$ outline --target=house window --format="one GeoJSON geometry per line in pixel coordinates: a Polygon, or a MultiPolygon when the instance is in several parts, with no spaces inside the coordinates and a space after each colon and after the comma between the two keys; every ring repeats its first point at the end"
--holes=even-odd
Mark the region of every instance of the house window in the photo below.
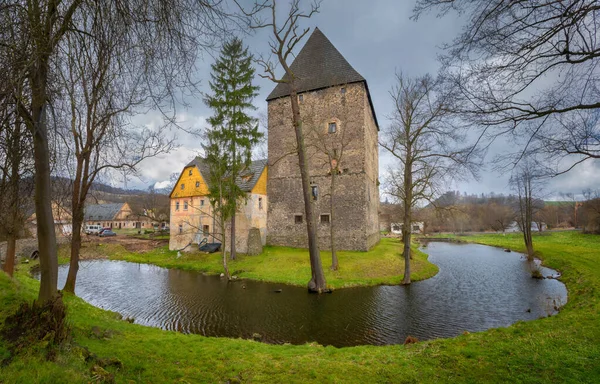
{"type": "Polygon", "coordinates": [[[263,201],[262,197],[259,197],[258,200],[258,206],[259,210],[262,210],[263,208],[263,201]]]}
{"type": "Polygon", "coordinates": [[[329,224],[330,222],[330,215],[328,214],[324,214],[320,215],[320,222],[323,224],[329,224]]]}
{"type": "Polygon", "coordinates": [[[193,172],[191,168],[188,173],[189,177],[190,175],[191,177],[193,172]]]}
{"type": "Polygon", "coordinates": [[[204,200],[203,198],[201,201],[200,199],[200,205],[203,206],[204,206],[205,201],[204,200]]]}
{"type": "Polygon", "coordinates": [[[178,202],[176,202],[175,206],[175,210],[178,211],[179,211],[180,207],[180,203],[178,202]]]}
{"type": "Polygon", "coordinates": [[[303,216],[301,215],[295,215],[295,224],[301,224],[303,221],[303,216]]]}
{"type": "Polygon", "coordinates": [[[337,132],[337,126],[336,122],[330,122],[328,126],[328,133],[332,134],[337,132]]]}
{"type": "Polygon", "coordinates": [[[413,225],[413,231],[420,231],[420,229],[419,225],[413,225]]]}
{"type": "Polygon", "coordinates": [[[203,225],[203,233],[205,236],[209,235],[210,231],[210,229],[209,225],[203,225]]]}
{"type": "Polygon", "coordinates": [[[183,225],[181,224],[180,223],[178,227],[179,233],[180,234],[184,233],[183,232],[183,225]]]}
{"type": "Polygon", "coordinates": [[[317,200],[318,198],[318,186],[316,185],[312,185],[311,188],[311,193],[313,200],[317,200]]]}
{"type": "Polygon", "coordinates": [[[181,184],[180,189],[183,190],[184,190],[185,186],[185,184],[181,184]]]}
{"type": "Polygon", "coordinates": [[[346,92],[346,89],[347,88],[343,87],[341,89],[341,93],[343,96],[346,92]]]}
{"type": "Polygon", "coordinates": [[[302,103],[303,101],[303,96],[301,93],[299,96],[298,94],[298,99],[299,103],[302,103]]]}
{"type": "Polygon", "coordinates": [[[184,210],[187,211],[188,209],[188,203],[186,200],[184,203],[184,210]]]}
{"type": "Polygon", "coordinates": [[[198,182],[197,180],[195,185],[197,189],[198,187],[199,189],[200,184],[199,180],[198,182]]]}

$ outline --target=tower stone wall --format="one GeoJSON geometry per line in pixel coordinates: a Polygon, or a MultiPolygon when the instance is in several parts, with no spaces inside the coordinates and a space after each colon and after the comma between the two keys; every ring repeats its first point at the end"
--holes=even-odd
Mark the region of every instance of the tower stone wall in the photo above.
{"type": "MultiPolygon", "coordinates": [[[[319,218],[318,231],[320,249],[326,250],[330,245],[330,235],[331,215],[327,223],[326,216],[331,214],[331,203],[333,205],[336,245],[338,249],[355,250],[369,250],[379,241],[378,215],[379,204],[378,157],[378,131],[365,81],[360,81],[300,93],[300,110],[309,161],[310,186],[317,186],[318,195],[315,207],[319,218]],[[335,192],[331,194],[330,156],[333,152],[339,159],[338,169],[342,172],[336,176],[335,192]],[[329,133],[330,123],[335,123],[336,133],[329,133]]],[[[296,141],[289,95],[268,101],[268,138],[269,168],[267,188],[269,199],[267,227],[267,243],[273,245],[300,247],[308,247],[302,188],[296,150],[296,141]]]]}

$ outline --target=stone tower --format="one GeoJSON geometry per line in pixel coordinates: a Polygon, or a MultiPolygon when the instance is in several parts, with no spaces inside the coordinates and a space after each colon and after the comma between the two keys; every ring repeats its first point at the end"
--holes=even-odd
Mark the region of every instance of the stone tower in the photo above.
{"type": "MultiPolygon", "coordinates": [[[[378,213],[379,206],[378,155],[378,124],[366,80],[351,66],[319,29],[315,29],[292,64],[291,69],[297,78],[298,97],[309,160],[310,180],[316,200],[316,211],[319,215],[318,225],[319,245],[322,250],[329,249],[331,217],[331,203],[333,207],[336,244],[338,249],[366,251],[379,242],[378,213]],[[331,162],[337,165],[340,172],[336,177],[334,193],[331,201],[331,162]]],[[[267,231],[267,243],[273,245],[300,247],[308,247],[301,182],[292,117],[289,91],[287,83],[279,83],[268,97],[268,161],[269,167],[267,189],[269,199],[267,231]]]]}

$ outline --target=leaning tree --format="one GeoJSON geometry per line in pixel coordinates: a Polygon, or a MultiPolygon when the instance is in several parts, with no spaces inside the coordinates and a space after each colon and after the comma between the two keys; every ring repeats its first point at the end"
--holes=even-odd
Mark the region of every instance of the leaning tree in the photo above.
{"type": "Polygon", "coordinates": [[[308,284],[309,291],[322,293],[328,290],[321,260],[317,234],[318,226],[317,222],[318,216],[315,206],[316,202],[311,197],[309,166],[305,133],[303,127],[303,119],[300,112],[297,83],[298,79],[290,67],[290,61],[293,57],[294,49],[309,32],[310,28],[300,29],[300,21],[309,18],[319,11],[320,1],[316,0],[310,3],[307,11],[303,10],[299,0],[292,0],[289,6],[287,14],[280,20],[277,8],[277,0],[256,1],[251,9],[247,9],[240,4],[239,0],[235,0],[241,10],[248,19],[250,28],[259,29],[266,29],[272,34],[269,43],[270,52],[275,59],[261,57],[256,60],[263,69],[261,77],[266,78],[277,84],[284,83],[289,91],[289,97],[291,108],[292,122],[296,139],[296,150],[301,178],[305,214],[306,218],[311,270],[311,279],[308,284]],[[283,70],[283,76],[278,76],[276,70],[280,66],[283,70]]]}

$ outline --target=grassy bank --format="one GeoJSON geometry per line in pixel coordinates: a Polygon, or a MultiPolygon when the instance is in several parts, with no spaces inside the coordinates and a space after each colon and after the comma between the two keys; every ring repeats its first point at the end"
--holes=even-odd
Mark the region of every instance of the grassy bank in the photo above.
{"type": "MultiPolygon", "coordinates": [[[[452,339],[435,340],[404,346],[334,348],[310,344],[299,346],[274,346],[251,341],[186,335],[135,325],[116,319],[114,314],[95,308],[72,296],[66,297],[75,342],[88,348],[100,357],[115,357],[123,363],[123,369],[108,368],[115,376],[117,382],[153,383],[168,382],[190,383],[194,382],[287,382],[356,383],[481,382],[600,383],[600,236],[560,233],[533,239],[545,265],[560,270],[569,290],[569,302],[557,316],[529,322],[520,322],[510,327],[463,335],[452,339]],[[98,338],[92,331],[93,326],[99,327],[108,336],[98,338]]],[[[89,364],[72,351],[64,350],[55,363],[46,362],[39,354],[33,352],[14,358],[12,363],[0,368],[0,383],[67,383],[92,381],[89,364]]],[[[21,269],[13,282],[0,272],[0,319],[13,312],[20,301],[34,299],[38,284],[21,269]]],[[[521,250],[519,237],[486,235],[461,239],[521,250]]],[[[6,346],[0,344],[0,356],[7,356],[6,346]]]]}
{"type": "MultiPolygon", "coordinates": [[[[401,254],[401,243],[398,239],[383,238],[378,246],[367,252],[338,251],[339,271],[330,271],[331,259],[331,252],[320,252],[328,285],[332,289],[347,287],[386,284],[397,284],[401,282],[404,270],[404,264],[401,254]]],[[[237,260],[229,261],[229,268],[233,275],[243,278],[302,286],[306,285],[311,276],[308,251],[303,249],[280,247],[265,247],[264,252],[257,256],[239,255],[237,260]]],[[[144,253],[133,253],[113,248],[107,253],[111,259],[142,263],[148,263],[163,267],[199,271],[219,275],[223,270],[220,253],[209,254],[199,253],[182,253],[178,259],[176,251],[169,251],[166,246],[153,251],[144,253]]],[[[427,255],[417,250],[415,245],[413,260],[411,278],[415,281],[426,279],[436,274],[438,270],[435,265],[427,261],[427,255]]]]}

